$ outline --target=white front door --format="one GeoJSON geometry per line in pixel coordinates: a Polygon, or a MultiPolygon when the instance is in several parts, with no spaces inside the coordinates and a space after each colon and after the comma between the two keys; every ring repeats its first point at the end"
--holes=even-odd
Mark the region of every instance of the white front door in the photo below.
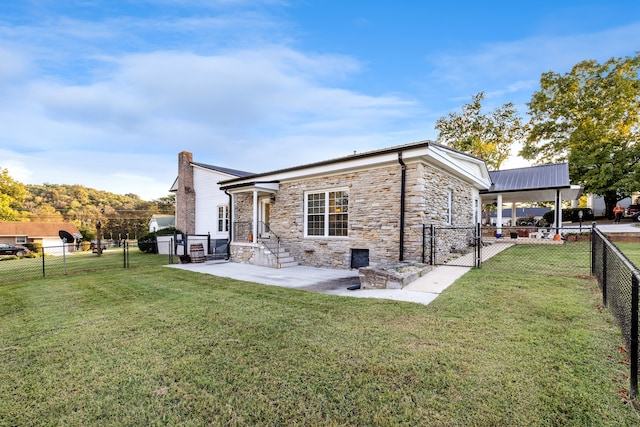
{"type": "Polygon", "coordinates": [[[265,238],[270,238],[270,230],[269,226],[270,220],[270,208],[271,202],[270,197],[260,199],[260,204],[259,215],[258,222],[259,220],[258,229],[258,233],[260,237],[265,238]]]}

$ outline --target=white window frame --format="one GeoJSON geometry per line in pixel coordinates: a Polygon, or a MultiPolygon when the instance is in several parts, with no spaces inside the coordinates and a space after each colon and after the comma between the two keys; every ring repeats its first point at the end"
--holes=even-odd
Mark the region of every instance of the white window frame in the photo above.
{"type": "Polygon", "coordinates": [[[224,233],[229,231],[229,210],[228,205],[217,205],[217,215],[216,228],[219,233],[224,233]]]}
{"type": "Polygon", "coordinates": [[[320,190],[312,190],[304,192],[304,238],[322,238],[341,239],[345,239],[349,237],[349,189],[342,187],[340,188],[335,188],[320,190]],[[330,215],[336,213],[330,213],[328,208],[329,204],[329,194],[334,192],[343,192],[347,194],[347,212],[342,212],[347,215],[346,235],[342,236],[330,235],[329,218],[330,215]],[[309,235],[308,224],[309,217],[308,206],[309,208],[308,199],[310,195],[315,195],[318,194],[324,194],[324,199],[325,207],[323,215],[324,231],[324,235],[309,235]]]}
{"type": "Polygon", "coordinates": [[[23,245],[27,243],[27,236],[16,236],[15,240],[16,244],[21,245],[23,245]]]}

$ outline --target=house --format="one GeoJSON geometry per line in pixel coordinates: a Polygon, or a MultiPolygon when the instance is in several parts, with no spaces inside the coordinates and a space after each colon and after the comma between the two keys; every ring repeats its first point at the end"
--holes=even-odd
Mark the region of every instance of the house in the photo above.
{"type": "Polygon", "coordinates": [[[154,232],[171,227],[175,227],[175,216],[171,215],[153,214],[149,222],[149,232],[154,232]]]}
{"type": "MultiPolygon", "coordinates": [[[[71,223],[53,222],[0,222],[0,243],[7,243],[15,245],[24,245],[28,243],[40,243],[45,250],[45,253],[50,253],[62,252],[63,241],[60,237],[59,233],[62,229],[76,238],[82,237],[76,225],[71,223]]],[[[74,242],[67,242],[67,249],[72,252],[74,248],[74,242]]]]}
{"type": "MultiPolygon", "coordinates": [[[[175,222],[175,227],[186,235],[194,235],[207,236],[206,240],[211,246],[206,249],[208,254],[215,251],[216,247],[226,246],[229,238],[229,196],[221,190],[218,182],[234,178],[249,176],[251,173],[208,164],[194,162],[192,153],[185,151],[178,154],[178,176],[169,191],[176,193],[175,222]]],[[[173,252],[179,254],[188,252],[188,248],[181,249],[176,247],[173,252]]]]}
{"type": "Polygon", "coordinates": [[[219,188],[231,196],[230,220],[233,225],[230,244],[230,260],[279,267],[286,266],[282,259],[311,266],[349,269],[369,265],[384,265],[401,261],[419,261],[423,253],[423,226],[427,224],[466,226],[480,223],[480,190],[489,190],[491,182],[488,170],[482,160],[430,141],[423,141],[264,173],[221,180],[219,188]]]}

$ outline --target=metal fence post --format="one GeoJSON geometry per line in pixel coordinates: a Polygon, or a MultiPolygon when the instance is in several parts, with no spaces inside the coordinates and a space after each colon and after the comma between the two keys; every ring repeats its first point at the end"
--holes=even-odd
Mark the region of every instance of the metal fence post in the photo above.
{"type": "Polygon", "coordinates": [[[431,224],[430,227],[430,265],[435,265],[435,228],[434,224],[431,224]]]}
{"type": "Polygon", "coordinates": [[[125,242],[125,268],[129,268],[130,265],[129,260],[129,242],[125,242]]]}
{"type": "Polygon", "coordinates": [[[591,247],[591,263],[590,267],[591,271],[591,276],[596,276],[595,267],[596,247],[595,249],[596,242],[596,234],[595,229],[596,223],[592,221],[591,234],[591,241],[590,239],[591,247]]]}
{"type": "Polygon", "coordinates": [[[602,256],[602,286],[603,302],[603,306],[607,308],[607,249],[606,244],[604,240],[602,240],[603,253],[602,256]]]}
{"type": "Polygon", "coordinates": [[[426,234],[426,226],[427,225],[423,224],[422,233],[422,255],[421,260],[422,264],[425,264],[425,254],[426,234]]]}
{"type": "Polygon", "coordinates": [[[639,298],[639,283],[635,272],[632,276],[631,320],[630,353],[630,398],[633,399],[636,397],[638,389],[638,320],[639,298]]]}
{"type": "Polygon", "coordinates": [[[477,249],[476,254],[476,263],[475,263],[477,268],[481,268],[482,260],[482,233],[481,224],[477,222],[475,231],[476,235],[476,245],[477,249]]]}
{"type": "Polygon", "coordinates": [[[42,248],[42,276],[43,278],[46,277],[45,272],[45,249],[43,245],[42,248]]]}

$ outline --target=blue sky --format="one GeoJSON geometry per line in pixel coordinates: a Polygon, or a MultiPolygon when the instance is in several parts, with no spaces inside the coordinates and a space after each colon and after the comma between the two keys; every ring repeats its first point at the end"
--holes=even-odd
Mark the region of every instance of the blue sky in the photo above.
{"type": "MultiPolygon", "coordinates": [[[[22,183],[78,184],[122,194],[133,193],[147,200],[165,196],[177,174],[177,158],[179,151],[192,151],[195,161],[255,172],[262,172],[379,148],[436,138],[435,121],[471,101],[472,95],[484,90],[486,111],[512,101],[526,120],[526,105],[545,71],[564,73],[581,60],[631,56],[640,50],[640,2],[611,0],[513,2],[499,1],[487,2],[284,0],[21,0],[0,0],[0,167],[22,183]]],[[[514,157],[504,167],[520,167],[525,163],[514,157]]]]}

